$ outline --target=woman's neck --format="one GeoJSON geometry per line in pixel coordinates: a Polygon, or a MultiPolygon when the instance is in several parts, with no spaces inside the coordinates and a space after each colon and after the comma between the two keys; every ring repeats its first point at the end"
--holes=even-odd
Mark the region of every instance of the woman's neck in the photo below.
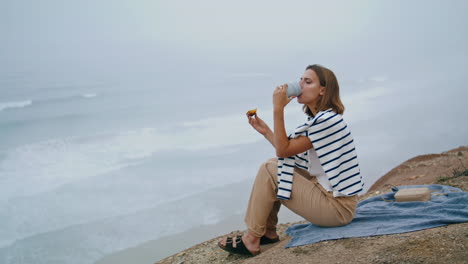
{"type": "Polygon", "coordinates": [[[316,109],[316,105],[314,104],[309,104],[311,105],[307,105],[309,109],[313,115],[314,117],[318,112],[316,109]]]}

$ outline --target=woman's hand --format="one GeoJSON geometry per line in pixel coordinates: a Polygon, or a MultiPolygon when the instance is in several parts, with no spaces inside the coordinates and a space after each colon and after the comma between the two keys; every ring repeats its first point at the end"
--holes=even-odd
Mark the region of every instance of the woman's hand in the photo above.
{"type": "Polygon", "coordinates": [[[255,116],[251,116],[247,115],[249,124],[253,127],[256,131],[265,136],[267,133],[271,131],[271,130],[265,122],[260,118],[259,118],[257,114],[253,115],[255,116]]]}
{"type": "Polygon", "coordinates": [[[288,98],[287,93],[287,84],[283,85],[277,86],[273,94],[273,104],[274,110],[283,110],[284,108],[292,99],[288,98]]]}

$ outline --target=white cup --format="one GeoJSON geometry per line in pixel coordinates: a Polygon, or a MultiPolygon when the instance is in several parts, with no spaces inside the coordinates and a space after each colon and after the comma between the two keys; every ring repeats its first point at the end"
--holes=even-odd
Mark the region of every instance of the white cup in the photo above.
{"type": "Polygon", "coordinates": [[[300,95],[302,91],[301,90],[301,86],[300,88],[299,82],[292,82],[287,84],[287,96],[290,97],[296,97],[300,95]]]}

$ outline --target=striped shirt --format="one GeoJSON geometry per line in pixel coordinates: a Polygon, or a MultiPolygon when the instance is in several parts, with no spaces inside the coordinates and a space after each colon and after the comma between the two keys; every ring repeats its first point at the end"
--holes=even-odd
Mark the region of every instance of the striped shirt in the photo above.
{"type": "MultiPolygon", "coordinates": [[[[329,110],[319,112],[314,118],[309,118],[308,122],[296,128],[295,132],[288,138],[295,138],[299,136],[307,136],[310,140],[316,152],[321,165],[331,185],[334,197],[343,196],[352,196],[363,190],[364,183],[362,179],[352,136],[342,116],[329,109],[329,110]]],[[[294,168],[297,167],[309,171],[309,162],[307,152],[290,157],[278,159],[278,190],[277,197],[281,200],[289,200],[291,195],[294,168]]]]}

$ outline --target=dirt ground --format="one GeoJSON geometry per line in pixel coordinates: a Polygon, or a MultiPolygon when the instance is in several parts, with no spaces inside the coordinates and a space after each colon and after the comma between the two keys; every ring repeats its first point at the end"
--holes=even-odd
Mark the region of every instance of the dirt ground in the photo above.
{"type": "MultiPolygon", "coordinates": [[[[216,263],[248,264],[287,263],[319,263],[323,264],[342,263],[446,263],[468,263],[468,223],[456,224],[408,233],[358,238],[352,238],[320,242],[315,244],[285,249],[284,247],[290,239],[284,232],[291,225],[305,222],[282,224],[277,228],[282,242],[267,247],[263,247],[260,255],[251,258],[234,255],[219,249],[217,245],[218,238],[212,239],[157,262],[161,264],[216,263]]],[[[464,146],[442,153],[417,156],[401,164],[379,179],[361,199],[387,192],[394,185],[439,184],[450,185],[468,192],[468,177],[466,173],[468,166],[468,146],[464,146]]],[[[243,231],[234,231],[228,235],[243,233],[243,231]]]]}

